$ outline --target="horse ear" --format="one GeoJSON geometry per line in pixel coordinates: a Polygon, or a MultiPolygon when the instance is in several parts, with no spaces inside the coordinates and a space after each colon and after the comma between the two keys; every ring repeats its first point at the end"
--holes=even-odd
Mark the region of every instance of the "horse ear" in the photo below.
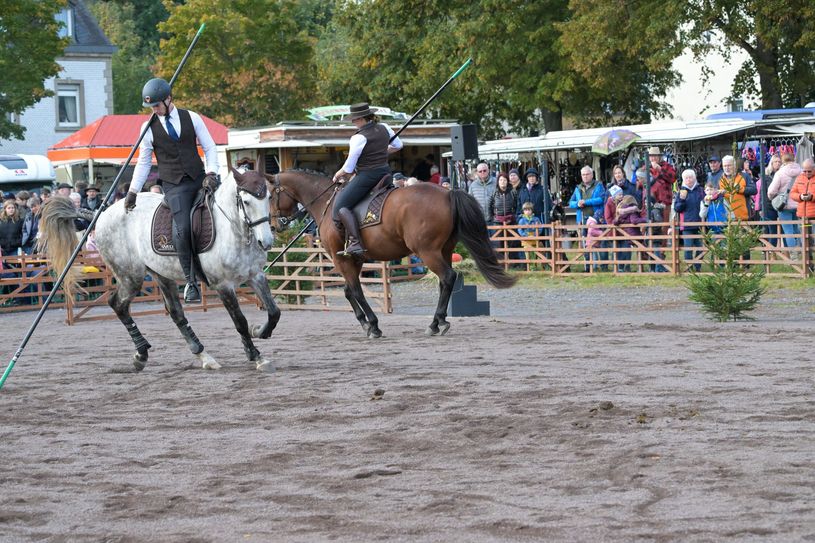
{"type": "Polygon", "coordinates": [[[229,168],[229,169],[236,181],[238,185],[239,184],[241,183],[243,176],[239,171],[232,167],[230,163],[229,168]]]}

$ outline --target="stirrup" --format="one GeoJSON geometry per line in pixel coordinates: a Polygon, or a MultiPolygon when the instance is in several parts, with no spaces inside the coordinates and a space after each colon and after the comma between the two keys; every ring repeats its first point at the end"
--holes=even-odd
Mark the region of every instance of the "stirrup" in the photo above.
{"type": "Polygon", "coordinates": [[[200,291],[196,283],[190,282],[185,286],[184,293],[184,303],[201,303],[201,296],[200,291]]]}
{"type": "Polygon", "coordinates": [[[338,256],[350,257],[361,256],[366,252],[366,250],[359,241],[353,238],[349,238],[346,242],[345,247],[343,250],[337,252],[338,256]]]}

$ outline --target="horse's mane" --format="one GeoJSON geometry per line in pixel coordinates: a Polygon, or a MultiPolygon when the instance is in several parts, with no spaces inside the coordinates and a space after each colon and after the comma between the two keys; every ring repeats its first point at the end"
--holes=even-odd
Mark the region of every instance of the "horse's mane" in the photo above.
{"type": "Polygon", "coordinates": [[[331,176],[325,172],[307,169],[299,168],[291,168],[279,173],[299,173],[317,177],[331,178],[331,176]]]}

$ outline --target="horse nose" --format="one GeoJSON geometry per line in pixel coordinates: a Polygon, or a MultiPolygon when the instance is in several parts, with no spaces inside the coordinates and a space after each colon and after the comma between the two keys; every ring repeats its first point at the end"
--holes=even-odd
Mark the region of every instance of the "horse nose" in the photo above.
{"type": "Polygon", "coordinates": [[[264,251],[270,250],[273,246],[275,237],[272,231],[269,236],[262,236],[258,241],[259,244],[264,251]]]}

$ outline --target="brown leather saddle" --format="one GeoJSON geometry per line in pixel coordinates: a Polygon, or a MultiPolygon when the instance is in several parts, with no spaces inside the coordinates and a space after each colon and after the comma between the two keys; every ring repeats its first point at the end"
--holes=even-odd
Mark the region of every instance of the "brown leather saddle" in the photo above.
{"type": "MultiPolygon", "coordinates": [[[[192,221],[193,249],[196,254],[204,253],[211,249],[215,239],[215,230],[212,218],[212,206],[214,202],[213,195],[203,190],[205,196],[196,198],[191,215],[192,221]]],[[[172,210],[163,200],[154,213],[151,226],[151,235],[152,247],[155,253],[164,256],[172,256],[177,255],[173,242],[172,228],[173,224],[172,210]]]]}
{"type": "Polygon", "coordinates": [[[392,183],[392,178],[390,174],[386,174],[376,185],[353,209],[353,211],[361,228],[371,227],[380,224],[382,219],[382,210],[388,197],[396,188],[392,183]]]}

